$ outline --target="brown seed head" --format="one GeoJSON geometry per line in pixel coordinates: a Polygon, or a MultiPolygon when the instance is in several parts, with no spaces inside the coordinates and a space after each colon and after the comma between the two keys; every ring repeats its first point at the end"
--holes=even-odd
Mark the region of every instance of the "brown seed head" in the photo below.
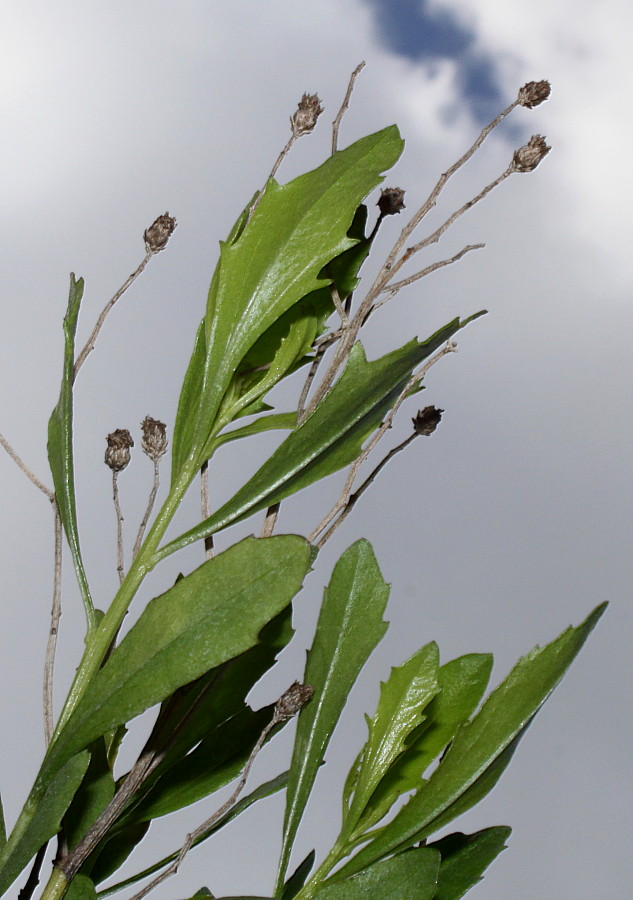
{"type": "Polygon", "coordinates": [[[443,410],[431,405],[426,407],[422,410],[419,410],[417,414],[412,420],[415,434],[429,436],[435,431],[442,417],[443,410]]]}
{"type": "Polygon", "coordinates": [[[382,216],[393,215],[400,213],[405,207],[404,201],[405,191],[399,188],[384,188],[382,192],[377,204],[382,216]]]}
{"type": "Polygon", "coordinates": [[[130,448],[134,446],[134,442],[128,429],[118,429],[107,435],[106,441],[108,445],[105,454],[105,464],[114,472],[118,472],[124,469],[130,461],[130,448]]]}
{"type": "Polygon", "coordinates": [[[318,95],[312,95],[304,93],[296,111],[290,119],[292,131],[295,136],[300,136],[304,134],[309,133],[314,129],[319,116],[323,111],[318,95]]]}
{"type": "Polygon", "coordinates": [[[168,212],[158,217],[144,233],[144,238],[147,251],[153,253],[159,252],[165,248],[171,235],[175,229],[177,223],[175,218],[169,216],[168,212]]]}
{"type": "Polygon", "coordinates": [[[166,435],[166,424],[147,415],[141,424],[142,432],[142,449],[147,456],[154,461],[158,460],[163,456],[167,449],[168,443],[166,435]]]}
{"type": "Polygon", "coordinates": [[[515,151],[512,163],[514,171],[523,173],[533,171],[547,154],[550,151],[551,147],[547,145],[543,136],[539,135],[533,135],[527,144],[515,151]]]}
{"type": "Polygon", "coordinates": [[[295,681],[284,693],[279,699],[275,705],[274,714],[275,719],[279,722],[287,720],[297,714],[302,708],[312,697],[315,689],[309,685],[305,685],[295,681]]]}
{"type": "Polygon", "coordinates": [[[532,81],[527,83],[519,90],[518,101],[520,105],[531,109],[539,105],[550,97],[551,89],[551,84],[546,80],[540,81],[532,81]]]}

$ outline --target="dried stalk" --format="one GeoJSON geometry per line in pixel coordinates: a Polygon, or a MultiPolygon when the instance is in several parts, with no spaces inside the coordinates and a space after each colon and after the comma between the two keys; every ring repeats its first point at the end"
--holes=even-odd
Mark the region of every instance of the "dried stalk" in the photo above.
{"type": "Polygon", "coordinates": [[[105,306],[98,318],[92,332],[85,345],[77,357],[74,368],[73,380],[76,379],[78,372],[89,354],[94,348],[98,336],[107,316],[116,303],[132,284],[142,273],[151,259],[155,255],[155,251],[148,249],[144,258],[135,271],[130,275],[105,306]]]}
{"type": "Polygon", "coordinates": [[[153,482],[148,499],[147,505],[141,521],[133,549],[132,558],[136,557],[142,543],[145,531],[151,515],[159,488],[160,481],[159,472],[160,459],[153,459],[153,465],[154,469],[153,482]]]}
{"type": "Polygon", "coordinates": [[[35,476],[18,455],[0,432],[0,444],[11,458],[32,483],[52,502],[55,502],[55,494],[48,488],[35,476]]]}
{"type": "Polygon", "coordinates": [[[349,501],[354,481],[360,468],[376,445],[391,426],[397,412],[413,387],[421,381],[433,365],[449,352],[455,352],[457,347],[454,342],[448,341],[446,345],[427,361],[420,370],[412,375],[396,400],[393,406],[380,426],[351,466],[344,486],[339,497],[329,512],[314,530],[308,539],[310,543],[318,547],[322,546],[321,541],[317,541],[318,536],[322,533],[347,505],[349,501]]]}
{"type": "Polygon", "coordinates": [[[349,106],[351,97],[356,79],[366,64],[365,61],[361,61],[351,74],[345,96],[342,104],[332,124],[332,156],[337,150],[339,129],[341,124],[342,119],[349,106]]]}
{"type": "Polygon", "coordinates": [[[118,471],[113,470],[112,475],[113,500],[117,522],[117,570],[120,582],[122,584],[125,576],[124,569],[123,523],[124,519],[122,514],[119,497],[118,480],[118,471]]]}
{"type": "Polygon", "coordinates": [[[270,506],[267,510],[264,525],[262,531],[261,537],[270,537],[273,533],[277,520],[280,507],[280,503],[277,503],[270,506]]]}

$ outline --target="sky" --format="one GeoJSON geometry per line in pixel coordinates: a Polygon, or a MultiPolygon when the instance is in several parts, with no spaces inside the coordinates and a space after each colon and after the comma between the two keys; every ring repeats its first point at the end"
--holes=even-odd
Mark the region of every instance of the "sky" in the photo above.
{"type": "MultiPolygon", "coordinates": [[[[254,707],[271,701],[300,673],[323,587],[339,554],[356,539],[368,537],[391,589],[390,629],[349,700],[343,734],[335,735],[296,854],[326,850],[336,833],[341,780],[364,736],[363,714],[374,710],[379,681],[423,643],[436,639],[444,661],[466,652],[493,652],[497,684],[521,655],[550,640],[606,599],[611,605],[569,673],[534,722],[503,778],[488,798],[449,829],[471,831],[498,823],[513,826],[510,844],[471,896],[484,899],[629,897],[633,874],[628,837],[632,824],[630,642],[633,631],[630,571],[632,522],[631,387],[633,381],[630,222],[632,120],[624,105],[633,88],[629,41],[633,12],[622,0],[529,4],[496,0],[327,0],[305,5],[287,0],[211,0],[98,2],[5,0],[0,41],[1,322],[0,431],[47,484],[46,424],[60,387],[63,315],[71,270],[87,280],[78,341],[85,340],[102,306],[143,258],[143,230],[165,210],[179,221],[171,242],[113,312],[78,380],[76,402],[77,477],[84,557],[98,605],[106,605],[117,584],[109,472],[102,463],[106,433],[122,426],[134,431],[147,413],[170,424],[221,239],[269,170],[288,135],[288,119],[303,91],[318,92],[326,109],[316,133],[298,143],[277,176],[283,182],[320,163],[329,152],[330,127],[353,67],[366,60],[340,134],[342,146],[396,121],[406,141],[405,154],[385,183],[405,188],[408,213],[419,205],[438,178],[527,80],[550,79],[552,99],[534,111],[519,109],[450,185],[428,225],[432,228],[505,168],[515,148],[536,132],[553,148],[535,174],[513,176],[454,226],[424,260],[444,259],[468,243],[486,242],[483,249],[406,290],[371,323],[364,343],[371,358],[484,307],[490,312],[459,335],[459,349],[431,370],[423,399],[446,410],[438,431],[393,461],[321,555],[296,615],[297,645],[252,696],[254,707]]],[[[9,824],[16,818],[42,755],[41,674],[51,596],[52,526],[48,504],[5,455],[0,462],[4,626],[0,633],[3,733],[0,749],[0,790],[9,824]]],[[[273,802],[191,857],[155,897],[189,896],[204,883],[216,894],[267,893],[277,846],[270,822],[281,821],[282,806],[273,802]]],[[[82,613],[67,560],[56,700],[58,710],[81,651],[82,613]]],[[[275,445],[271,442],[219,456],[211,488],[220,503],[275,445]]],[[[341,484],[334,479],[281,509],[280,530],[305,532],[341,484]]],[[[156,828],[153,847],[167,852],[211,810],[207,802],[156,828]]],[[[150,483],[149,464],[121,476],[126,520],[138,521],[150,483]]],[[[269,778],[291,751],[287,737],[263,754],[253,777],[269,778]]],[[[150,578],[146,598],[165,589],[175,574],[175,562],[150,578]]],[[[417,397],[395,425],[391,445],[407,435],[417,397]]],[[[394,219],[383,227],[383,254],[402,223],[394,219]]],[[[177,565],[199,565],[199,549],[191,549],[177,565]]],[[[191,497],[180,521],[194,522],[196,501],[191,497]]],[[[134,872],[151,858],[143,850],[126,871],[134,872]]],[[[130,733],[131,748],[143,744],[140,726],[130,733]]],[[[224,541],[260,528],[257,520],[224,541]]]]}

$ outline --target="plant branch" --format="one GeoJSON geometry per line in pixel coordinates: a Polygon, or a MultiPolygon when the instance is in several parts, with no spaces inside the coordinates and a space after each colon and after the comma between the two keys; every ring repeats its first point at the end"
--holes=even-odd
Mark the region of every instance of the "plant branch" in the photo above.
{"type": "Polygon", "coordinates": [[[410,377],[382,424],[376,431],[365,447],[350,467],[346,481],[339,497],[329,512],[314,530],[308,539],[309,543],[314,544],[318,547],[322,546],[321,541],[317,541],[317,538],[347,505],[349,501],[354,481],[360,468],[376,445],[390,427],[398,410],[411,391],[425,376],[433,365],[449,352],[455,352],[457,347],[454,342],[448,341],[446,345],[429,359],[419,371],[410,377]]]}
{"type": "Polygon", "coordinates": [[[117,570],[120,584],[122,584],[125,578],[124,563],[123,528],[123,517],[120,505],[118,483],[118,471],[113,469],[112,477],[113,500],[117,522],[117,570]]]}
{"type": "Polygon", "coordinates": [[[11,458],[32,483],[52,502],[55,502],[55,494],[48,488],[35,476],[18,455],[0,432],[0,444],[11,458]]]}
{"type": "Polygon", "coordinates": [[[351,74],[343,102],[332,124],[332,155],[338,150],[338,136],[342,119],[349,106],[356,79],[366,64],[365,61],[361,61],[351,74]]]}
{"type": "Polygon", "coordinates": [[[136,539],[134,544],[132,557],[135,558],[139,550],[143,540],[144,534],[152,512],[159,487],[160,480],[159,475],[160,458],[152,459],[154,471],[152,487],[148,498],[148,502],[140,524],[136,539]]]}
{"type": "MultiPolygon", "coordinates": [[[[201,481],[200,489],[201,503],[201,515],[203,521],[210,517],[208,469],[208,459],[202,465],[200,473],[201,481]]],[[[204,539],[204,543],[205,559],[208,560],[214,557],[214,538],[212,533],[204,539]]]]}
{"type": "Polygon", "coordinates": [[[151,259],[155,255],[155,251],[148,249],[145,256],[140,264],[121,286],[105,306],[100,314],[87,342],[79,354],[75,362],[73,380],[76,379],[78,372],[89,354],[94,348],[98,336],[107,316],[117,302],[132,284],[142,273],[151,259]]]}
{"type": "Polygon", "coordinates": [[[276,523],[280,507],[280,503],[277,503],[270,506],[267,510],[264,524],[261,536],[263,538],[272,536],[276,523]]]}

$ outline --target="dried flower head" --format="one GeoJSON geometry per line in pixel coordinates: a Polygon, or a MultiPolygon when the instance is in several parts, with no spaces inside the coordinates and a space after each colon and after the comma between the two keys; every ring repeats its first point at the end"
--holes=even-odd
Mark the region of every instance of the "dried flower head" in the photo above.
{"type": "Polygon", "coordinates": [[[147,415],[141,424],[142,432],[142,448],[145,454],[151,459],[156,462],[163,456],[167,449],[168,443],[166,435],[166,424],[147,415]]]}
{"type": "Polygon", "coordinates": [[[513,159],[513,168],[515,172],[532,172],[552,148],[546,144],[544,137],[540,135],[533,135],[530,139],[527,144],[515,151],[513,159]]]}
{"type": "Polygon", "coordinates": [[[134,446],[134,442],[128,429],[118,429],[107,435],[106,441],[108,445],[105,454],[105,464],[114,472],[118,472],[124,469],[130,461],[130,448],[134,446]]]}
{"type": "Polygon", "coordinates": [[[400,188],[384,188],[379,199],[377,204],[382,216],[393,215],[400,213],[405,207],[404,201],[405,191],[400,188]]]}
{"type": "Polygon", "coordinates": [[[165,248],[169,239],[175,228],[177,223],[175,218],[169,216],[169,212],[159,216],[144,233],[144,239],[147,251],[153,253],[159,252],[165,248]]]}
{"type": "Polygon", "coordinates": [[[434,405],[425,407],[423,410],[419,410],[417,414],[412,420],[415,434],[429,436],[435,431],[440,421],[444,410],[436,408],[434,405]]]}
{"type": "Polygon", "coordinates": [[[551,84],[546,80],[540,81],[532,81],[527,83],[519,90],[518,101],[521,106],[532,109],[540,104],[549,98],[551,91],[551,84]]]}
{"type": "Polygon", "coordinates": [[[314,129],[319,116],[323,111],[318,95],[312,95],[304,93],[298,105],[297,109],[290,120],[293,133],[297,137],[310,132],[314,129]]]}
{"type": "Polygon", "coordinates": [[[274,714],[275,719],[279,722],[287,720],[297,714],[312,697],[315,689],[309,685],[305,685],[295,681],[284,693],[279,699],[275,705],[274,714]]]}

